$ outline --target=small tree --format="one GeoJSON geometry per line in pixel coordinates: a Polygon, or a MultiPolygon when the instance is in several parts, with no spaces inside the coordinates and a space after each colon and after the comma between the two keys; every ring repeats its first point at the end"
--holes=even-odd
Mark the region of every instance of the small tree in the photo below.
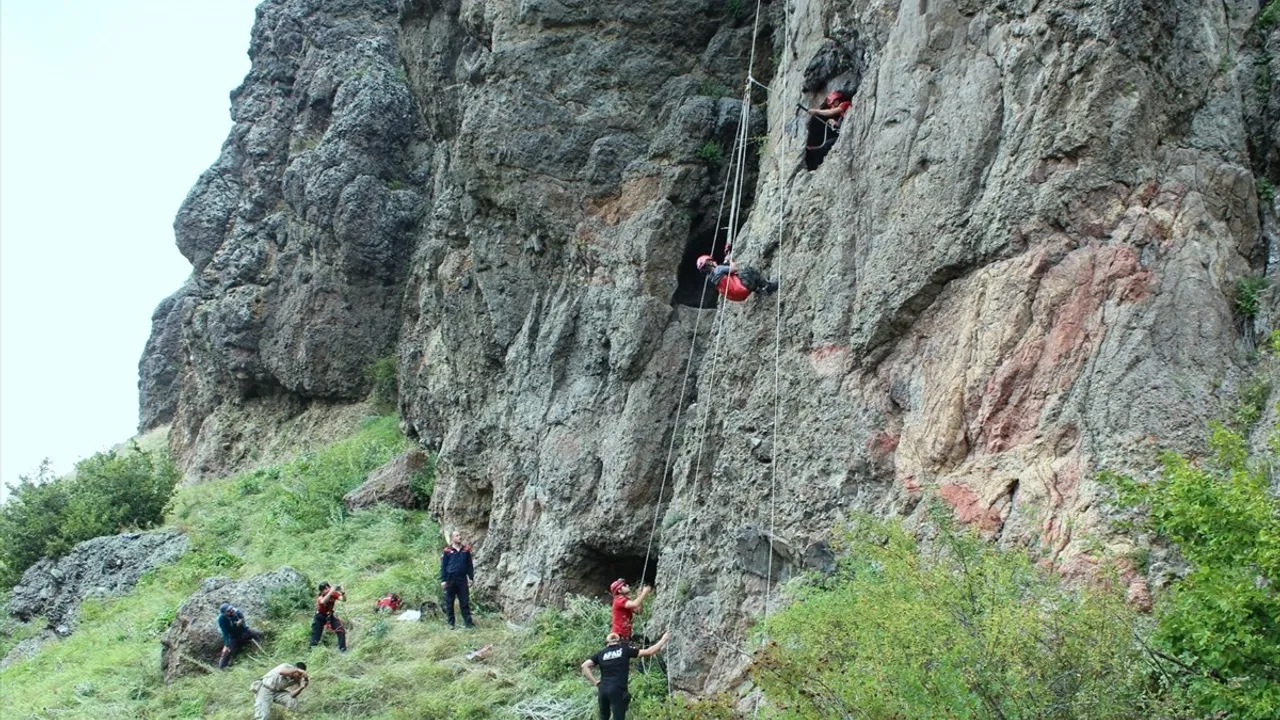
{"type": "Polygon", "coordinates": [[[9,485],[10,497],[0,510],[0,587],[9,588],[16,584],[25,570],[46,554],[46,545],[59,535],[60,522],[68,503],[67,486],[57,483],[46,458],[34,475],[21,475],[18,485],[9,485]]]}

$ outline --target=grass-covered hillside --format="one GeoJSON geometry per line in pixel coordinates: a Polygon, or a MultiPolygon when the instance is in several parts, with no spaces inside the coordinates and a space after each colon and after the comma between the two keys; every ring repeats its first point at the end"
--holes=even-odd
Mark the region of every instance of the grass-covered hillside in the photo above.
{"type": "MultiPolygon", "coordinates": [[[[1117,532],[1131,532],[1176,552],[1176,571],[1145,613],[1125,598],[1127,569],[1149,570],[1143,557],[1098,557],[1098,575],[1087,582],[1064,583],[1038,548],[1000,550],[956,522],[939,502],[930,521],[909,529],[898,519],[855,517],[834,532],[843,552],[830,572],[794,578],[784,589],[786,603],[751,632],[749,677],[729,696],[692,701],[669,698],[660,662],[650,661],[632,677],[632,718],[817,720],[821,718],[1061,720],[1274,720],[1280,713],[1280,510],[1274,491],[1280,460],[1280,425],[1268,420],[1265,448],[1245,440],[1277,412],[1270,389],[1280,357],[1280,335],[1273,337],[1258,379],[1198,459],[1166,454],[1160,472],[1144,480],[1102,473],[1117,532]]],[[[407,623],[371,612],[375,599],[394,590],[412,604],[436,597],[440,530],[424,513],[384,508],[347,515],[339,500],[370,472],[408,447],[393,417],[371,418],[353,437],[283,464],[178,490],[160,524],[185,529],[193,547],[179,562],[151,573],[125,598],[85,602],[77,632],[0,671],[0,718],[242,718],[251,715],[250,683],[278,662],[306,660],[313,678],[296,718],[513,718],[575,720],[593,717],[594,694],[577,668],[608,632],[608,606],[600,599],[570,598],[563,609],[546,609],[525,627],[510,624],[475,594],[478,630],[450,630],[439,620],[407,623]],[[340,607],[352,650],[340,655],[332,644],[308,650],[310,603],[304,598],[269,602],[266,616],[249,619],[268,634],[264,652],[244,652],[227,673],[211,669],[166,686],[161,678],[159,641],[181,603],[209,576],[245,577],[284,566],[346,586],[349,600],[340,607]],[[468,652],[492,645],[484,659],[467,659],[468,652]]],[[[86,460],[72,481],[36,483],[0,509],[0,519],[13,533],[0,538],[9,577],[40,542],[59,548],[107,517],[121,527],[157,524],[129,493],[120,494],[120,477],[170,478],[164,458],[139,449],[86,460]]],[[[41,629],[0,620],[0,654],[41,629]]],[[[431,477],[419,477],[418,492],[429,493],[431,477]]],[[[684,643],[725,641],[692,635],[684,643]]]]}
{"type": "MultiPolygon", "coordinates": [[[[521,702],[587,707],[592,690],[576,669],[607,631],[607,608],[601,603],[574,601],[568,611],[548,613],[523,630],[490,613],[479,613],[476,631],[450,630],[441,622],[403,623],[371,611],[376,598],[393,590],[411,602],[436,597],[440,531],[424,513],[385,508],[347,515],[338,500],[372,470],[408,447],[393,417],[374,418],[349,439],[281,465],[178,490],[165,524],[188,531],[194,548],[179,562],[148,575],[124,598],[85,602],[78,630],[71,637],[47,644],[36,655],[0,671],[0,718],[243,718],[251,715],[250,683],[279,661],[306,660],[314,683],[302,696],[299,716],[337,718],[482,718],[510,716],[509,708],[521,702]],[[244,651],[228,671],[197,674],[167,686],[161,681],[159,640],[179,605],[209,576],[243,577],[290,565],[317,582],[324,579],[345,584],[349,599],[338,608],[349,628],[350,653],[338,654],[331,635],[324,646],[308,651],[310,606],[273,608],[272,617],[250,617],[252,624],[267,631],[266,652],[244,651]],[[465,653],[490,643],[494,649],[481,661],[466,661],[465,653]]],[[[645,698],[665,694],[665,682],[657,669],[632,683],[643,718],[645,698]]],[[[4,620],[0,654],[39,629],[4,620]]],[[[484,609],[484,597],[473,597],[473,604],[484,609]]]]}

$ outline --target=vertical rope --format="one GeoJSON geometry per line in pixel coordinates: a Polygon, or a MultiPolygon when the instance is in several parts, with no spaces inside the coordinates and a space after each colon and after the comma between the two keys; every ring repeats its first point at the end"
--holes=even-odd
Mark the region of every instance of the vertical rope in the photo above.
{"type": "MultiPolygon", "coordinates": [[[[688,382],[691,375],[693,361],[702,313],[697,313],[679,400],[663,471],[659,494],[652,521],[640,581],[642,582],[647,574],[654,544],[658,520],[667,483],[672,468],[676,438],[679,432],[679,424],[687,392],[688,382]]],[[[723,217],[730,183],[726,181],[716,218],[716,226],[708,254],[713,253],[721,228],[720,223],[723,217]]],[[[699,296],[699,305],[706,295],[709,284],[709,277],[705,277],[699,296]]],[[[733,159],[731,155],[729,171],[733,169],[733,159]]]]}

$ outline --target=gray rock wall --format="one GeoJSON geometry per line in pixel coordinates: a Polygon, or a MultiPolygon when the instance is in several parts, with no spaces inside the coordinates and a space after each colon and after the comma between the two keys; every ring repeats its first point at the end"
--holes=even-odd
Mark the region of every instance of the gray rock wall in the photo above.
{"type": "Polygon", "coordinates": [[[230,603],[243,612],[250,628],[266,632],[272,630],[269,616],[272,602],[288,614],[306,606],[311,588],[309,580],[295,569],[286,566],[238,581],[225,577],[206,578],[200,588],[180,605],[160,641],[160,660],[162,675],[165,682],[215,667],[223,647],[221,633],[217,624],[219,607],[223,602],[230,603]]]}
{"type": "Polygon", "coordinates": [[[129,533],[95,538],[79,543],[63,557],[41,559],[25,571],[19,583],[13,588],[6,611],[23,622],[42,616],[50,629],[61,635],[69,635],[74,631],[81,603],[84,599],[94,597],[102,598],[123,595],[134,587],[142,575],[162,565],[176,561],[189,547],[188,537],[177,529],[140,533],[129,533]]]}
{"type": "Polygon", "coordinates": [[[1099,466],[1145,471],[1158,447],[1194,448],[1243,377],[1253,331],[1232,309],[1237,279],[1273,269],[1256,179],[1280,183],[1274,160],[1279,84],[1259,85],[1255,72],[1280,31],[1253,29],[1254,1],[798,0],[765,4],[752,76],[772,90],[754,92],[746,221],[735,257],[782,279],[780,295],[715,312],[695,310],[701,292],[690,264],[715,235],[727,167],[711,160],[716,142],[728,157],[752,40],[752,8],[724,2],[268,0],[258,11],[251,74],[232,97],[236,126],[218,162],[199,180],[176,220],[178,242],[196,269],[181,311],[183,363],[171,443],[193,476],[228,471],[249,454],[228,452],[241,417],[286,419],[316,404],[347,402],[364,394],[363,367],[394,350],[405,426],[440,454],[433,510],[477,539],[478,579],[514,608],[602,590],[614,576],[657,575],[657,621],[678,631],[670,662],[679,688],[723,688],[739,674],[748,617],[760,614],[769,580],[824,563],[833,528],[851,508],[911,515],[934,492],[997,541],[1036,546],[1070,575],[1092,571],[1091,534],[1105,529],[1092,474],[1099,466]],[[857,91],[840,140],[817,172],[801,170],[794,109],[836,87],[857,91]]]}

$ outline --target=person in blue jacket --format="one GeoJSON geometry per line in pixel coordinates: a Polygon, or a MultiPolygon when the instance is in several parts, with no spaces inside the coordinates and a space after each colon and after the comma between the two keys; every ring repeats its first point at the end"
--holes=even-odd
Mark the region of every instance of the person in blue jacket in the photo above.
{"type": "Polygon", "coordinates": [[[264,637],[263,633],[249,627],[243,613],[229,603],[220,604],[217,623],[222,635],[223,647],[219,661],[219,669],[226,669],[244,644],[250,642],[261,641],[264,637]]]}
{"type": "Polygon", "coordinates": [[[444,595],[444,606],[447,623],[451,627],[455,626],[454,600],[457,599],[465,627],[475,628],[471,615],[469,600],[469,589],[474,579],[474,568],[470,546],[463,543],[463,534],[459,531],[454,531],[450,537],[450,542],[444,549],[440,564],[440,580],[444,595]]]}

